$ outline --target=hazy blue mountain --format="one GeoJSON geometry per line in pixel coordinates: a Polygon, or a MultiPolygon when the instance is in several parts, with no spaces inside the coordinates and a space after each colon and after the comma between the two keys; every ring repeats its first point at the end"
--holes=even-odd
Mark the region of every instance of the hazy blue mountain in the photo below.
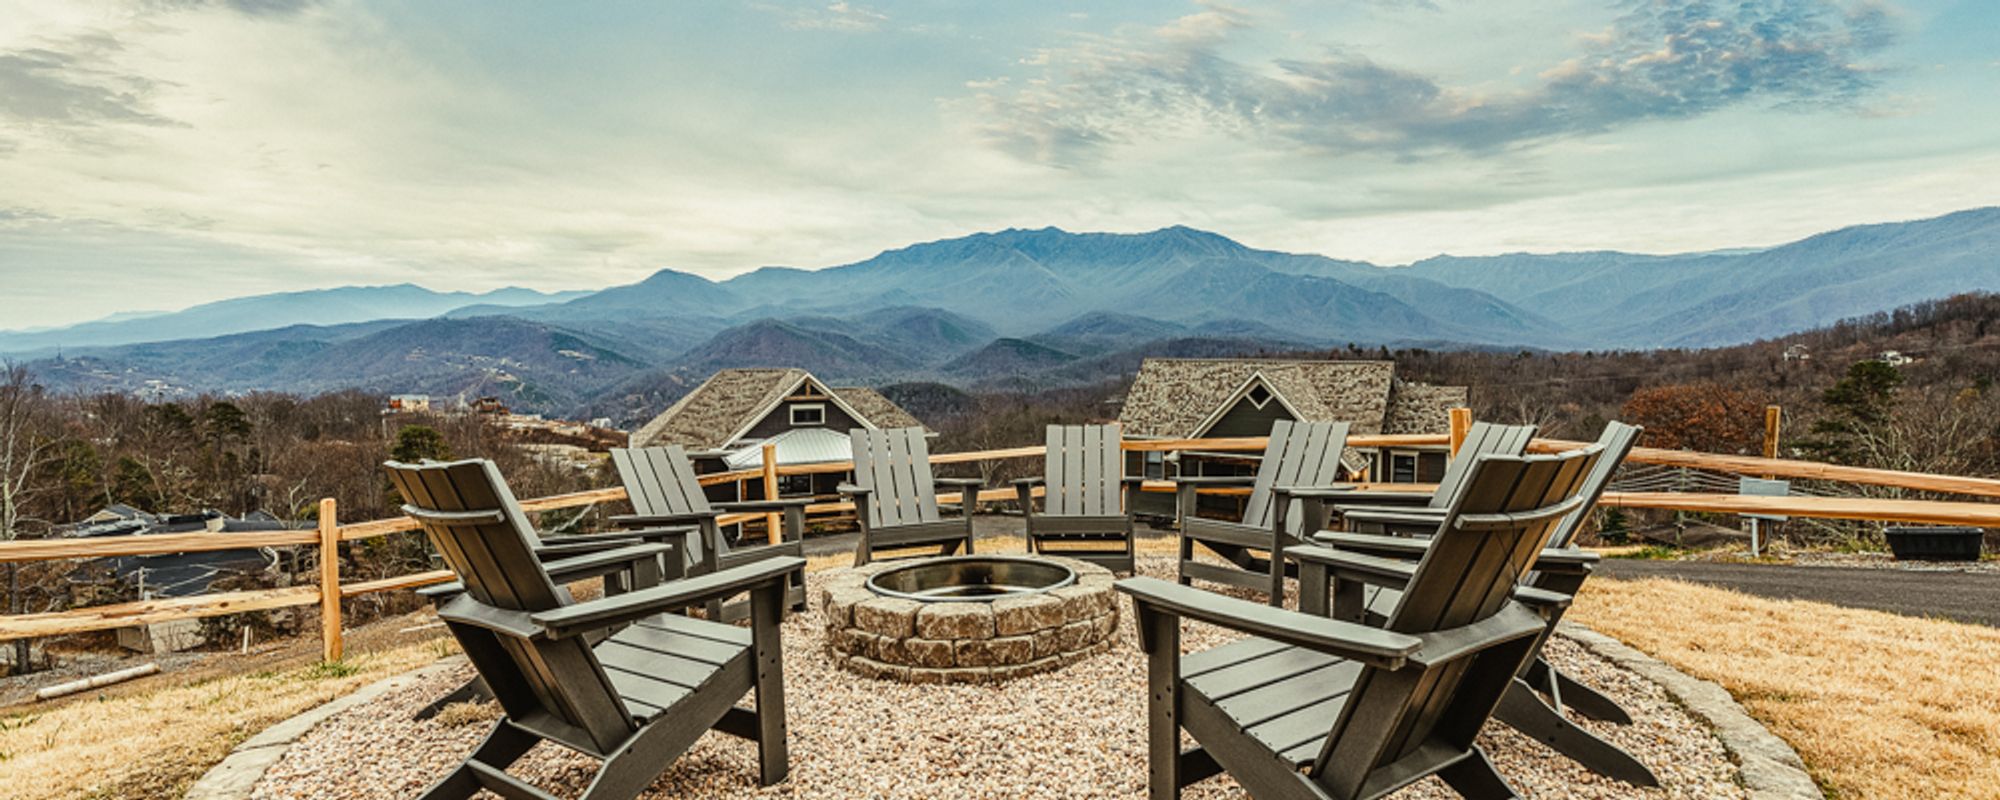
{"type": "Polygon", "coordinates": [[[587,295],[583,292],[547,293],[512,287],[482,293],[438,292],[408,283],[389,286],[359,286],[259,295],[201,304],[178,312],[141,314],[121,313],[92,322],[34,332],[0,332],[0,352],[20,353],[70,348],[215,337],[235,333],[282,328],[300,324],[325,326],[378,320],[428,318],[473,304],[498,307],[537,305],[587,295]]]}
{"type": "Polygon", "coordinates": [[[438,293],[412,286],[351,288],[242,298],[168,314],[105,320],[53,331],[0,333],[0,352],[64,347],[65,359],[36,361],[30,366],[61,388],[131,390],[160,385],[192,391],[371,389],[385,392],[502,393],[524,408],[560,413],[600,409],[623,420],[651,414],[720,367],[801,365],[829,380],[867,382],[949,380],[962,385],[1015,388],[1087,383],[1130,372],[1144,355],[1223,355],[1361,345],[1567,349],[1714,345],[1775,336],[1910,303],[2000,285],[2000,210],[1989,207],[1922,221],[1850,227],[1773,248],[1661,256],[1608,252],[1432,258],[1402,268],[1252,249],[1216,234],[1178,227],[1137,234],[1074,234],[1051,228],[987,233],[903,247],[854,264],[814,271],[771,266],[721,282],[666,269],[639,282],[571,298],[510,289],[484,295],[438,293]]]}
{"type": "Polygon", "coordinates": [[[1001,338],[946,364],[940,369],[944,374],[963,381],[976,381],[1042,372],[1080,360],[1078,356],[1024,339],[1001,338]]]}
{"type": "Polygon", "coordinates": [[[1665,256],[1605,252],[1428,259],[1405,268],[1412,275],[1440,283],[1476,289],[1557,320],[1588,347],[1708,346],[1774,337],[1855,316],[1976,289],[2000,287],[2000,208],[1979,208],[1925,220],[1848,227],[1769,249],[1665,256]]]}
{"type": "Polygon", "coordinates": [[[1138,345],[1147,342],[1186,334],[1187,329],[1183,326],[1135,315],[1104,311],[1098,311],[1085,314],[1031,336],[1028,340],[1059,350],[1084,356],[1092,356],[1138,345]]]}
{"type": "Polygon", "coordinates": [[[678,359],[677,368],[705,376],[719,369],[733,367],[801,367],[827,380],[854,380],[902,374],[921,365],[919,358],[898,351],[865,342],[845,334],[808,328],[777,320],[765,319],[725,330],[678,359]]]}
{"type": "Polygon", "coordinates": [[[82,355],[33,362],[32,367],[41,381],[60,389],[89,392],[150,390],[170,394],[271,390],[309,394],[353,388],[384,393],[424,393],[439,396],[496,395],[530,410],[568,409],[651,366],[585,334],[542,323],[502,317],[359,323],[332,327],[299,326],[206,339],[143,344],[93,350],[82,355]]]}
{"type": "Polygon", "coordinates": [[[941,363],[993,341],[997,335],[993,328],[975,319],[939,309],[908,306],[893,306],[846,316],[815,315],[786,317],[782,320],[792,326],[852,337],[863,342],[900,353],[914,363],[925,364],[941,363]]]}

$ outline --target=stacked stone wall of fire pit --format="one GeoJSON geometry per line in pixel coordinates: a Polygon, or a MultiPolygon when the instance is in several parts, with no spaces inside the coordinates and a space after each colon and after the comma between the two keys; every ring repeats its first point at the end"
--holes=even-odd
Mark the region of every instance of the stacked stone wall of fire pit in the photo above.
{"type": "Polygon", "coordinates": [[[825,617],[831,655],[848,670],[864,676],[920,683],[964,683],[995,682],[1052,670],[1104,651],[1112,645],[1120,613],[1111,587],[1114,577],[1108,570],[1072,559],[1047,558],[1076,571],[1075,584],[1034,594],[1001,597],[988,601],[927,602],[879,595],[865,586],[869,576],[910,563],[888,562],[829,572],[821,581],[817,602],[825,617]]]}

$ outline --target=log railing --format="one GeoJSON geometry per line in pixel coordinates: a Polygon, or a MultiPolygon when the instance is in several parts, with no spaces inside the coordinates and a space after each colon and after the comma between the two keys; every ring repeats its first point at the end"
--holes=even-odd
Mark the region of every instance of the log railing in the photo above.
{"type": "MultiPolygon", "coordinates": [[[[408,516],[339,524],[334,500],[323,500],[316,529],[232,534],[197,533],[0,542],[0,563],[164,554],[264,547],[313,546],[320,550],[318,585],[216,593],[193,597],[137,601],[38,614],[0,616],[0,640],[64,635],[137,625],[314,604],[321,607],[323,657],[336,661],[342,656],[340,600],[370,593],[414,588],[450,580],[449,571],[428,571],[382,579],[342,583],[337,565],[339,544],[419,529],[408,516]]],[[[1601,504],[1616,507],[1975,526],[2000,528],[2000,504],[1986,502],[1810,497],[1759,497],[1713,494],[1607,492],[1601,504]]],[[[1695,468],[1747,475],[1830,481],[2000,499],[2000,480],[1863,468],[1773,458],[1636,448],[1627,459],[1635,463],[1695,468]]],[[[1257,451],[1265,447],[1264,437],[1129,441],[1123,442],[1126,451],[1257,451]]],[[[775,476],[835,473],[851,470],[849,461],[820,464],[763,467],[702,476],[701,484],[714,485],[743,480],[773,481],[775,476]]],[[[1454,419],[1450,435],[1351,436],[1349,445],[1360,448],[1411,447],[1454,448],[1470,421],[1454,419]]],[[[613,487],[524,500],[524,511],[539,512],[624,501],[625,489],[613,487]]],[[[930,461],[939,465],[1042,457],[1043,446],[935,454],[930,461]]],[[[850,502],[809,504],[807,514],[820,516],[852,512],[850,502]]],[[[1012,489],[988,489],[978,494],[980,503],[1014,500],[1012,489]]],[[[1538,439],[1534,451],[1559,451],[1581,443],[1538,439]]],[[[761,513],[725,515],[721,522],[731,525],[763,518],[761,513]]],[[[1171,481],[1148,481],[1147,491],[1174,491],[1171,481]]],[[[940,495],[940,502],[956,502],[956,495],[940,495]]]]}

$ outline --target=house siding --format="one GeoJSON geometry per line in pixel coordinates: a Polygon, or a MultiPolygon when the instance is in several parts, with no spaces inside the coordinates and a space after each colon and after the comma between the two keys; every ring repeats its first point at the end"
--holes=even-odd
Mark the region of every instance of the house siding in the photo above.
{"type": "Polygon", "coordinates": [[[824,425],[803,427],[822,427],[842,433],[864,426],[829,399],[814,399],[808,401],[782,402],[750,428],[743,438],[749,440],[762,440],[792,429],[790,409],[793,405],[824,405],[826,421],[824,425]]]}
{"type": "Polygon", "coordinates": [[[1202,436],[1206,438],[1246,437],[1258,437],[1270,435],[1273,423],[1282,420],[1295,420],[1293,416],[1275,396],[1262,409],[1258,408],[1247,398],[1241,398],[1202,436]]]}

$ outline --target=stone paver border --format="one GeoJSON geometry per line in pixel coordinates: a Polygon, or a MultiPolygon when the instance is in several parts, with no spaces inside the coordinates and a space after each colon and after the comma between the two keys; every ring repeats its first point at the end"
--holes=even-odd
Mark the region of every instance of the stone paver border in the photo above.
{"type": "Polygon", "coordinates": [[[1738,758],[1741,779],[1752,800],[1824,800],[1824,795],[1793,748],[1752,717],[1725,689],[1713,682],[1693,677],[1620,641],[1567,620],[1559,625],[1557,632],[1615,664],[1661,686],[1713,730],[1727,749],[1738,758]]]}

